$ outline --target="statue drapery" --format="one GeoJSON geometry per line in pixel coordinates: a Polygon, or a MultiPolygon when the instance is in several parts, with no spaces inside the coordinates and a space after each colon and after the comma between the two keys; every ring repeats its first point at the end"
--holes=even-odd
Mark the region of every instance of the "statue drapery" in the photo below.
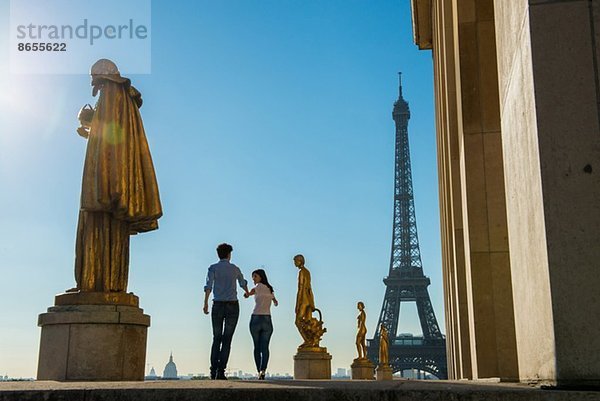
{"type": "Polygon", "coordinates": [[[94,93],[100,95],[87,130],[88,141],[83,174],[80,211],[77,232],[75,274],[78,291],[111,292],[126,291],[129,265],[129,236],[157,229],[162,210],[154,168],[139,109],[142,103],[140,94],[131,84],[129,79],[121,77],[115,65],[108,60],[100,60],[92,68],[94,93]]]}

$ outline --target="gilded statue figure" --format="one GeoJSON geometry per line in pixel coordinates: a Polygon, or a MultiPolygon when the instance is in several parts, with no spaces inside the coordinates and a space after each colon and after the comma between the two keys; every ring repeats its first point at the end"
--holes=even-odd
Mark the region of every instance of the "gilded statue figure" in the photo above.
{"type": "Polygon", "coordinates": [[[132,86],[130,80],[121,76],[116,64],[106,59],[100,59],[91,68],[92,96],[100,95],[94,108],[88,105],[80,111],[79,118],[81,125],[76,131],[88,141],[83,172],[79,217],[77,231],[75,267],[76,288],[68,291],[93,292],[123,292],[127,290],[130,236],[157,229],[162,210],[154,168],[139,109],[142,105],[141,93],[132,86]]]}
{"type": "Polygon", "coordinates": [[[319,343],[326,330],[323,326],[322,316],[320,310],[315,307],[314,299],[311,284],[311,276],[309,271],[305,266],[305,260],[304,256],[299,254],[294,257],[294,264],[299,269],[298,278],[298,287],[295,310],[296,318],[295,323],[304,342],[297,348],[300,350],[319,348],[319,343]],[[312,316],[315,311],[320,315],[319,320],[312,316]]]}
{"type": "Polygon", "coordinates": [[[367,354],[366,335],[367,331],[366,322],[366,314],[364,310],[365,307],[363,302],[357,302],[357,308],[359,311],[357,318],[357,327],[356,344],[358,355],[358,359],[367,359],[367,354]]]}
{"type": "Polygon", "coordinates": [[[382,323],[380,326],[380,331],[379,354],[379,366],[385,366],[389,365],[389,343],[388,332],[385,326],[382,323]]]}

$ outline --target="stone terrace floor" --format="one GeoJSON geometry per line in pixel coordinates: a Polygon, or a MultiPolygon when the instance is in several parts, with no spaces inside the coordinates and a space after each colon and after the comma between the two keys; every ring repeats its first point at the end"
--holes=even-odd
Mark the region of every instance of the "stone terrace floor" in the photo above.
{"type": "Polygon", "coordinates": [[[513,400],[532,401],[570,401],[575,400],[600,401],[600,391],[584,391],[545,389],[519,384],[490,383],[484,382],[396,380],[386,382],[364,381],[231,381],[159,381],[137,382],[74,382],[64,383],[47,381],[27,382],[0,382],[0,401],[28,400],[61,401],[81,400],[86,401],[172,401],[209,401],[243,400],[248,401],[280,401],[305,400],[326,401],[364,400],[433,401],[442,400],[463,401],[513,400]]]}

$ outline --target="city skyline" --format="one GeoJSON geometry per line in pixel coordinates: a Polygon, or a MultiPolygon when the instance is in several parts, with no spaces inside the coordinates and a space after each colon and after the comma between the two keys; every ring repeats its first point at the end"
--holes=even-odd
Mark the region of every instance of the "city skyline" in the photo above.
{"type": "MultiPolygon", "coordinates": [[[[328,331],[321,342],[333,356],[332,367],[349,366],[355,356],[356,301],[366,304],[368,336],[374,333],[385,290],[382,280],[388,272],[392,225],[394,126],[391,113],[398,89],[397,72],[402,70],[404,94],[412,109],[409,129],[417,219],[425,274],[431,278],[431,296],[435,312],[443,326],[441,262],[430,54],[420,52],[413,46],[409,3],[392,1],[370,2],[356,0],[294,3],[290,1],[152,2],[152,74],[128,76],[145,99],[141,112],[154,160],[165,213],[158,231],[132,238],[129,290],[140,296],[140,307],[153,318],[148,334],[147,361],[161,371],[163,356],[172,350],[181,372],[207,372],[211,338],[210,318],[202,314],[203,285],[208,266],[216,261],[215,245],[226,241],[234,246],[232,262],[240,266],[248,281],[252,270],[264,265],[281,305],[272,308],[274,328],[268,372],[292,372],[292,357],[301,341],[293,322],[297,270],[291,258],[302,252],[312,275],[314,292],[328,331]]],[[[7,60],[0,61],[0,213],[1,302],[14,304],[0,318],[0,373],[15,377],[35,377],[40,332],[36,325],[37,315],[51,305],[54,295],[72,287],[75,233],[85,141],[76,134],[78,110],[86,103],[94,103],[87,75],[10,75],[7,60]]],[[[241,311],[229,366],[252,372],[252,341],[247,327],[254,300],[244,300],[239,292],[241,311]]],[[[421,334],[415,307],[400,311],[405,320],[398,331],[421,334]]],[[[0,1],[0,21],[8,22],[8,0],[0,1]]],[[[7,32],[0,32],[0,47],[8,46],[7,32]]]]}

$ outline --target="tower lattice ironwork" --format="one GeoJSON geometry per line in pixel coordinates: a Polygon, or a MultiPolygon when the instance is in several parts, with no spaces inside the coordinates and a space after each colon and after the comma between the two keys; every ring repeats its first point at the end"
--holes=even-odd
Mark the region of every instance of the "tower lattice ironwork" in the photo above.
{"type": "Polygon", "coordinates": [[[419,245],[414,202],[408,132],[408,123],[410,116],[409,106],[402,94],[401,73],[400,78],[398,99],[394,104],[392,115],[396,128],[395,159],[395,184],[392,243],[389,275],[383,280],[386,287],[385,296],[374,338],[368,341],[368,353],[371,360],[378,361],[379,335],[381,323],[387,328],[389,333],[389,360],[395,373],[413,368],[430,373],[441,379],[447,378],[447,370],[445,338],[441,332],[432,306],[427,287],[431,284],[429,278],[424,275],[419,245]],[[423,335],[418,337],[411,334],[398,334],[401,302],[415,302],[423,335]]]}

